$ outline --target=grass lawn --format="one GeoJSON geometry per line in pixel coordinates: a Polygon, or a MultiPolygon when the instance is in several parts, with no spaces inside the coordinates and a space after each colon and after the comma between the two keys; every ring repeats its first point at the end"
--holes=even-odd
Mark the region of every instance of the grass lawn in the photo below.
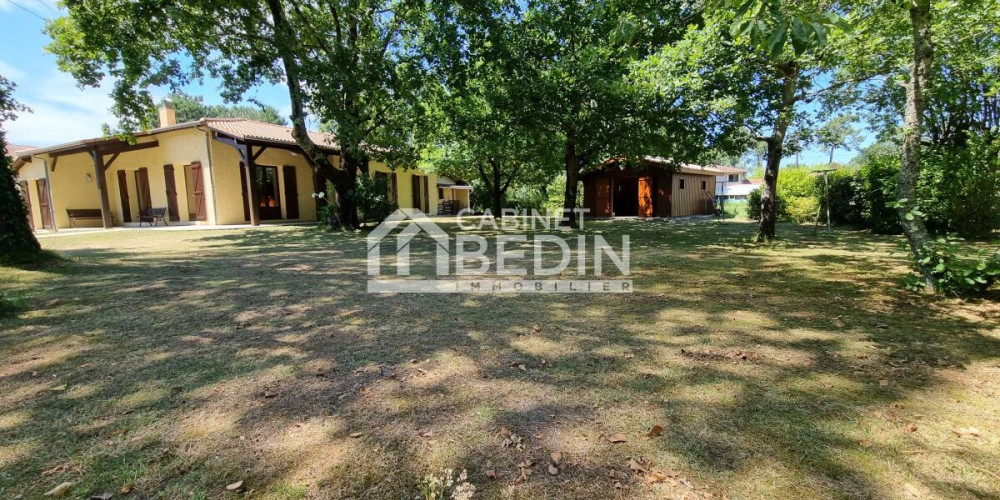
{"type": "MultiPolygon", "coordinates": [[[[0,269],[0,288],[27,304],[18,317],[0,320],[0,498],[36,498],[62,482],[73,482],[68,499],[113,492],[116,498],[414,498],[425,475],[465,469],[478,498],[1000,498],[1000,303],[933,300],[899,291],[898,280],[907,266],[897,238],[846,232],[814,236],[808,227],[779,226],[784,242],[766,247],[747,244],[753,225],[735,221],[592,221],[587,228],[616,241],[620,233],[631,234],[633,295],[372,295],[365,293],[365,242],[362,234],[328,234],[304,227],[175,232],[131,230],[46,238],[42,244],[68,260],[45,270],[0,269]],[[227,491],[226,485],[243,480],[243,491],[227,491]],[[646,437],[653,425],[663,426],[660,436],[646,437]],[[560,462],[549,471],[554,451],[560,462]]],[[[415,255],[430,252],[431,242],[421,237],[415,255]]]]}

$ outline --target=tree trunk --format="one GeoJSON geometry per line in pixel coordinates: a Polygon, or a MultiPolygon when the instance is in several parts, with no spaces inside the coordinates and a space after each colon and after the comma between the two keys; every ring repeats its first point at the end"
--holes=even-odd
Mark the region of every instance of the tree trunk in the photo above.
{"type": "Polygon", "coordinates": [[[564,165],[566,176],[564,207],[565,215],[568,219],[569,225],[572,226],[577,223],[577,212],[576,214],[579,176],[582,160],[577,151],[577,147],[574,134],[571,132],[566,135],[564,158],[564,165]]]}
{"type": "Polygon", "coordinates": [[[491,188],[491,210],[495,218],[501,216],[503,205],[504,190],[501,185],[502,181],[500,165],[495,161],[491,161],[492,179],[489,184],[491,188]]]}
{"type": "Polygon", "coordinates": [[[289,94],[291,109],[292,135],[314,169],[321,177],[330,181],[337,191],[340,199],[341,223],[355,228],[359,227],[356,206],[342,193],[353,190],[356,179],[356,169],[337,169],[329,159],[329,153],[315,144],[309,136],[305,121],[306,116],[304,96],[299,75],[299,65],[292,47],[296,43],[294,35],[284,16],[283,8],[280,0],[267,0],[275,29],[277,49],[286,74],[286,83],[289,94]],[[345,200],[348,206],[345,210],[345,200]]]}
{"type": "Polygon", "coordinates": [[[24,204],[23,199],[16,186],[14,174],[10,167],[10,160],[4,153],[6,145],[3,131],[0,129],[0,259],[10,259],[15,261],[31,257],[40,253],[40,246],[31,229],[27,220],[28,212],[24,204]]]}
{"type": "MultiPolygon", "coordinates": [[[[912,253],[916,256],[932,240],[921,217],[913,213],[918,204],[917,191],[917,183],[920,171],[920,156],[924,95],[930,88],[930,68],[933,56],[930,27],[931,22],[930,0],[914,0],[909,10],[912,33],[913,59],[909,83],[906,86],[906,100],[900,173],[898,179],[898,213],[900,222],[912,253]]],[[[930,266],[918,264],[919,270],[924,279],[926,292],[932,293],[935,291],[937,283],[930,266]]]]}
{"type": "Polygon", "coordinates": [[[776,189],[780,165],[783,154],[783,145],[787,131],[794,114],[794,105],[798,99],[796,94],[798,90],[799,66],[794,62],[787,62],[778,67],[782,77],[782,100],[771,136],[765,139],[767,146],[767,155],[761,199],[761,218],[756,240],[760,242],[773,240],[776,232],[776,189]]]}

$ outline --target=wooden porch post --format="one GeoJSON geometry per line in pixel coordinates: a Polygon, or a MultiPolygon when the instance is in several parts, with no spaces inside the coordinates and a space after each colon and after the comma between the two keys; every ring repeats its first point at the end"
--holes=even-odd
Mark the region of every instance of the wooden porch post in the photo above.
{"type": "Polygon", "coordinates": [[[98,187],[100,198],[102,217],[102,221],[103,227],[107,229],[113,227],[113,222],[111,209],[107,191],[107,186],[102,152],[95,149],[91,149],[90,154],[93,160],[95,180],[98,187]]]}
{"type": "Polygon", "coordinates": [[[246,145],[245,160],[243,164],[245,171],[246,187],[248,195],[247,199],[249,207],[250,222],[252,226],[260,226],[260,219],[259,215],[260,211],[259,196],[254,176],[255,168],[252,146],[246,145]]]}

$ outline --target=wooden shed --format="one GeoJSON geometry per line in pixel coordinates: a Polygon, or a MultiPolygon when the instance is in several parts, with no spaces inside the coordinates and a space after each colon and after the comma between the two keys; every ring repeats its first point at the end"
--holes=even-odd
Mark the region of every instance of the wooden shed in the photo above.
{"type": "Polygon", "coordinates": [[[711,167],[687,164],[678,164],[659,157],[645,157],[636,165],[617,160],[610,160],[601,167],[582,176],[584,187],[584,207],[589,209],[592,217],[676,217],[714,213],[715,205],[716,176],[723,173],[711,167]]]}

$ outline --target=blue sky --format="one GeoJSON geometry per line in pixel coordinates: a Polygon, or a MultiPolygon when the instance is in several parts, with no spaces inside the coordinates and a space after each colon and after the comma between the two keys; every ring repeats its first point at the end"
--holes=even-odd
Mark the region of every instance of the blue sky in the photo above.
{"type": "MultiPolygon", "coordinates": [[[[103,124],[115,123],[109,111],[113,101],[107,96],[111,87],[80,89],[73,78],[58,69],[55,57],[43,50],[50,40],[42,31],[44,26],[43,18],[56,18],[59,13],[55,0],[0,0],[0,68],[0,73],[17,83],[16,99],[32,109],[33,113],[24,113],[15,121],[7,125],[9,141],[14,144],[42,146],[101,136],[103,124]]],[[[276,107],[285,117],[291,112],[286,90],[282,87],[267,85],[252,90],[246,97],[276,107]]],[[[220,103],[217,81],[207,80],[201,83],[187,86],[183,90],[190,94],[203,96],[208,104],[220,103]]],[[[828,159],[828,152],[813,148],[802,153],[799,159],[804,164],[825,163],[828,159]]],[[[835,155],[835,161],[848,162],[856,152],[840,150],[835,155]]],[[[167,93],[166,89],[155,89],[154,94],[159,98],[167,93]]],[[[785,159],[784,164],[794,163],[794,159],[785,159]]]]}

